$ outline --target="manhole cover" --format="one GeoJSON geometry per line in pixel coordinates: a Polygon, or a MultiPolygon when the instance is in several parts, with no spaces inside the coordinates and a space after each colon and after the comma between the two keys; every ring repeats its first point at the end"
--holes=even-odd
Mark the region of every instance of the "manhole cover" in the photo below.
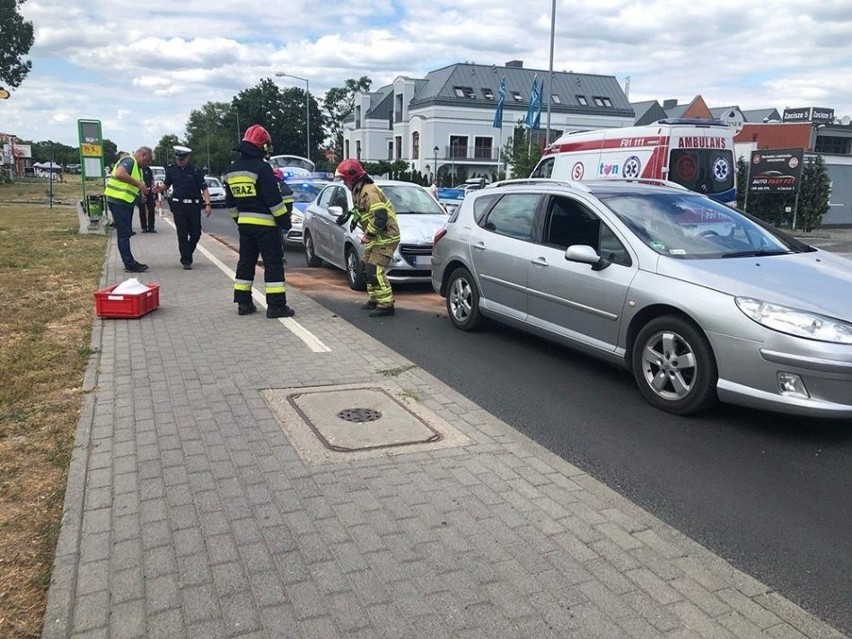
{"type": "Polygon", "coordinates": [[[365,408],[348,408],[338,412],[337,417],[345,421],[356,423],[374,422],[382,418],[382,413],[376,410],[365,408]]]}

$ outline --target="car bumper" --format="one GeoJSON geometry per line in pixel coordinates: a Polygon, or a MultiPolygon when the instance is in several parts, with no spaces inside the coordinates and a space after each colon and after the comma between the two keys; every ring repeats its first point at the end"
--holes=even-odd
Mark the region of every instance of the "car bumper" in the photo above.
{"type": "Polygon", "coordinates": [[[303,224],[293,224],[291,228],[286,232],[282,232],[282,240],[285,245],[290,246],[303,246],[303,224]]]}
{"type": "Polygon", "coordinates": [[[718,397],[722,401],[744,406],[799,416],[838,418],[852,418],[852,347],[801,339],[768,331],[763,342],[753,342],[729,337],[713,339],[718,363],[728,362],[728,366],[721,366],[717,390],[718,397]],[[795,381],[795,391],[782,387],[782,379],[795,381]]]}

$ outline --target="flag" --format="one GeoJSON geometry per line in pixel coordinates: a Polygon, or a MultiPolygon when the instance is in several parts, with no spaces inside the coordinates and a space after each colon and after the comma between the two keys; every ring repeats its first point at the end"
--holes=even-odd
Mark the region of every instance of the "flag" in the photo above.
{"type": "Polygon", "coordinates": [[[533,81],[527,115],[524,121],[525,125],[531,128],[539,128],[542,105],[542,95],[544,88],[544,82],[543,78],[539,87],[536,73],[533,81]]]}
{"type": "Polygon", "coordinates": [[[498,98],[492,127],[494,128],[502,129],[503,113],[503,109],[506,91],[505,76],[501,80],[500,86],[498,92],[498,98]]]}

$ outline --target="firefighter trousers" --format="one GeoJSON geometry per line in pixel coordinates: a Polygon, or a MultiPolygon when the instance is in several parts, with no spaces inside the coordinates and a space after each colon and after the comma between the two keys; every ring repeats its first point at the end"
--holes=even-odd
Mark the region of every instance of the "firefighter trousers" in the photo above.
{"type": "Polygon", "coordinates": [[[280,308],[286,305],[286,294],[281,233],[278,227],[262,226],[251,224],[239,224],[239,258],[234,286],[234,302],[240,304],[251,304],[252,288],[258,256],[263,257],[266,300],[268,308],[280,308]]]}
{"type": "Polygon", "coordinates": [[[378,307],[382,308],[394,306],[394,297],[392,288],[385,271],[385,267],[377,264],[367,262],[364,266],[365,278],[367,286],[367,291],[371,300],[375,301],[378,307]]]}

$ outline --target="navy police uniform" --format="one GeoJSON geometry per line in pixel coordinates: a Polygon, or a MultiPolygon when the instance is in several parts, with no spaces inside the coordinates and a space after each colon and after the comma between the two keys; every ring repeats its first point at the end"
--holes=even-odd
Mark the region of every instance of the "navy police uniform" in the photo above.
{"type": "Polygon", "coordinates": [[[193,261],[193,254],[201,235],[201,206],[205,205],[206,215],[210,216],[211,209],[208,189],[202,170],[188,160],[191,149],[183,146],[174,146],[175,162],[167,167],[164,182],[166,188],[172,187],[172,194],[168,201],[177,232],[180,261],[184,269],[190,269],[193,261]]]}

